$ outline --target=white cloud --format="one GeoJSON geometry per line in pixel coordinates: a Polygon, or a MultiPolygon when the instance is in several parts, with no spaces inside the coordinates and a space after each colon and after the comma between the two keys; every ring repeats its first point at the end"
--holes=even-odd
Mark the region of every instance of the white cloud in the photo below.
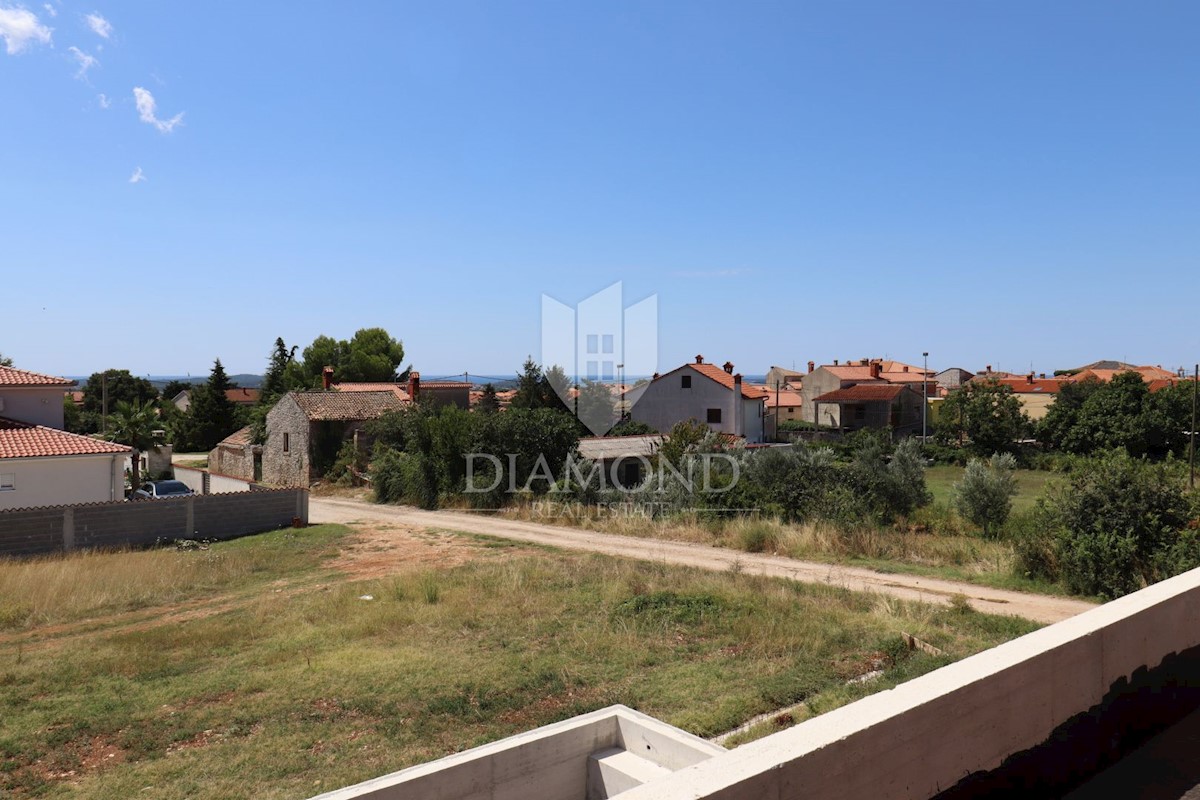
{"type": "Polygon", "coordinates": [[[99,61],[93,56],[80,50],[76,46],[71,46],[67,49],[74,57],[79,64],[79,68],[75,76],[78,79],[86,79],[86,75],[89,69],[99,64],[99,61]]]}
{"type": "Polygon", "coordinates": [[[46,11],[50,17],[57,17],[58,13],[57,9],[52,5],[48,3],[44,3],[43,7],[46,11]]]}
{"type": "Polygon", "coordinates": [[[85,21],[92,31],[101,37],[107,40],[111,36],[113,29],[112,25],[98,12],[94,12],[85,16],[85,21]]]}
{"type": "Polygon", "coordinates": [[[100,93],[97,97],[98,105],[103,109],[107,109],[111,107],[112,103],[111,99],[107,97],[105,93],[100,93]]]}
{"type": "Polygon", "coordinates": [[[140,183],[146,181],[142,168],[138,166],[130,177],[128,182],[132,184],[140,183]]]}
{"type": "Polygon", "coordinates": [[[145,122],[154,125],[161,133],[170,133],[175,127],[181,123],[183,116],[183,111],[168,120],[159,119],[156,114],[156,102],[151,92],[141,87],[134,87],[133,92],[140,119],[145,122]]]}
{"type": "Polygon", "coordinates": [[[49,44],[51,40],[51,29],[41,24],[37,16],[23,7],[12,7],[0,6],[0,38],[4,38],[7,54],[14,55],[21,52],[31,43],[49,44]]]}

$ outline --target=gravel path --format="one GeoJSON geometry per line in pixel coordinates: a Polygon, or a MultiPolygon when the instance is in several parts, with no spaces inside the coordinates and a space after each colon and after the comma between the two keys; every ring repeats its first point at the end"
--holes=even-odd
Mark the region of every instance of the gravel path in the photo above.
{"type": "Polygon", "coordinates": [[[908,600],[948,604],[955,595],[964,595],[978,612],[1018,616],[1044,623],[1057,622],[1093,608],[1094,604],[1075,599],[1018,592],[920,576],[881,573],[870,569],[796,560],[780,556],[747,553],[699,544],[630,537],[522,521],[508,520],[490,515],[443,511],[427,511],[405,506],[378,505],[357,499],[310,498],[310,522],[315,523],[352,523],[356,521],[381,521],[417,527],[474,533],[530,543],[719,571],[738,569],[746,573],[842,587],[854,591],[872,591],[908,600]]]}

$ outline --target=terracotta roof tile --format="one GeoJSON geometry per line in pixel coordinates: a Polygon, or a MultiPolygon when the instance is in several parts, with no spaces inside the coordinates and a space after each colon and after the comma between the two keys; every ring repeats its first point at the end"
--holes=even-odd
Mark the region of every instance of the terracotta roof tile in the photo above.
{"type": "Polygon", "coordinates": [[[468,382],[443,380],[439,381],[426,381],[422,380],[419,384],[419,389],[471,389],[474,384],[468,382]]]}
{"type": "Polygon", "coordinates": [[[0,386],[74,386],[77,382],[72,380],[8,367],[0,366],[0,386]]]}
{"type": "Polygon", "coordinates": [[[835,390],[815,398],[814,402],[857,402],[892,401],[907,389],[904,385],[880,383],[866,383],[835,390]]]}
{"type": "MultiPolygon", "coordinates": [[[[798,407],[802,405],[802,396],[800,392],[792,390],[785,390],[781,389],[778,393],[778,406],[783,407],[798,407]]],[[[776,406],[776,395],[773,390],[767,394],[768,404],[772,408],[776,406]]]]}
{"type": "Polygon", "coordinates": [[[24,458],[129,452],[131,448],[110,442],[42,426],[20,422],[0,417],[0,459],[11,458],[24,458]]]}
{"type": "Polygon", "coordinates": [[[1015,394],[1054,394],[1058,392],[1063,382],[1056,378],[1033,378],[1032,380],[1027,377],[1019,376],[999,379],[995,381],[1001,385],[1010,387],[1015,394]]]}
{"type": "MultiPolygon", "coordinates": [[[[734,376],[715,364],[703,363],[699,364],[691,363],[686,366],[732,390],[734,386],[734,376]]],[[[742,390],[743,397],[751,399],[766,397],[766,388],[743,383],[742,390]]]]}
{"type": "Polygon", "coordinates": [[[390,382],[347,382],[335,384],[330,388],[344,392],[378,392],[383,391],[390,392],[402,401],[408,402],[410,397],[404,385],[390,382]]]}
{"type": "Polygon", "coordinates": [[[873,379],[872,370],[870,366],[839,366],[824,365],[820,367],[842,380],[852,380],[863,381],[873,379]]]}
{"type": "Polygon", "coordinates": [[[370,391],[356,392],[315,390],[313,391],[298,391],[290,393],[306,416],[312,421],[349,421],[374,419],[385,413],[402,409],[408,404],[392,391],[370,391]]]}
{"type": "Polygon", "coordinates": [[[223,446],[227,446],[240,448],[251,444],[251,429],[249,425],[234,432],[218,443],[218,447],[223,446]]]}
{"type": "Polygon", "coordinates": [[[225,393],[227,398],[234,403],[248,405],[257,403],[261,395],[260,389],[254,388],[245,388],[239,387],[226,390],[225,393]]]}

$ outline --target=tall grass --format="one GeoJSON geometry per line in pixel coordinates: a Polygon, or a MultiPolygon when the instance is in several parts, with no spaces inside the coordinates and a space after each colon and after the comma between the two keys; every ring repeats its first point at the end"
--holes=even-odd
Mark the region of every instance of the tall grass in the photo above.
{"type": "MultiPolygon", "coordinates": [[[[240,796],[306,796],[617,702],[625,703],[698,734],[713,735],[772,709],[813,697],[825,709],[854,697],[840,689],[848,679],[881,667],[897,680],[943,663],[896,656],[899,631],[915,634],[958,658],[1033,628],[1027,623],[742,574],[716,573],[599,556],[545,551],[529,556],[481,549],[481,556],[460,566],[430,569],[417,563],[383,579],[323,584],[303,592],[254,591],[229,606],[226,594],[211,593],[225,611],[179,624],[92,630],[23,653],[0,641],[0,795],[56,795],[90,798],[136,797],[147,785],[162,800],[240,796]],[[111,764],[89,765],[87,752],[97,742],[120,753],[111,764]]],[[[204,555],[144,552],[122,556],[142,568],[130,572],[121,559],[70,557],[75,574],[110,572],[85,578],[97,589],[123,577],[142,579],[155,568],[182,569],[166,557],[204,555]]],[[[48,562],[14,566],[48,569],[48,562]]],[[[118,592],[108,602],[128,601],[118,592]]]]}
{"type": "Polygon", "coordinates": [[[291,570],[314,549],[320,550],[337,535],[327,526],[296,531],[282,531],[260,536],[252,547],[237,541],[218,548],[179,550],[169,547],[138,551],[87,551],[22,560],[0,561],[0,630],[67,621],[106,612],[123,611],[178,602],[194,596],[291,570]]]}

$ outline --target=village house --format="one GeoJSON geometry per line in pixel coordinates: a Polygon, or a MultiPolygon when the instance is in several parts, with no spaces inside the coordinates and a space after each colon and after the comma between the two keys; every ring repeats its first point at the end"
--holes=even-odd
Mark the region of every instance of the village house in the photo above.
{"type": "Polygon", "coordinates": [[[705,423],[714,431],[743,438],[750,443],[762,443],[775,433],[766,429],[766,393],[763,389],[744,385],[741,374],[735,374],[733,364],[728,362],[721,368],[705,362],[703,356],[698,355],[694,363],[686,364],[664,375],[657,375],[646,385],[630,412],[631,419],[644,423],[660,433],[667,433],[676,423],[690,419],[705,423]]]}
{"type": "Polygon", "coordinates": [[[1047,377],[1044,373],[1038,376],[1031,372],[1026,375],[995,378],[982,378],[977,376],[971,380],[977,382],[988,380],[1009,388],[1021,403],[1022,411],[1032,420],[1037,421],[1045,417],[1053,403],[1061,386],[1065,381],[1059,378],[1047,377]]]}
{"type": "Polygon", "coordinates": [[[282,397],[268,413],[266,420],[267,440],[262,449],[262,481],[273,486],[307,486],[320,477],[332,464],[344,441],[353,441],[362,449],[369,446],[362,433],[362,428],[369,422],[389,412],[399,410],[408,404],[391,391],[292,391],[282,397]]]}
{"type": "MultiPolygon", "coordinates": [[[[226,398],[235,405],[248,407],[257,404],[261,396],[261,389],[236,387],[225,391],[226,398]]],[[[176,394],[172,399],[172,403],[181,411],[186,413],[190,408],[193,390],[185,389],[176,394]]]]}
{"type": "Polygon", "coordinates": [[[63,431],[63,388],[74,385],[73,381],[7,367],[0,367],[0,510],[118,500],[124,498],[124,468],[131,451],[129,447],[63,431]]]}
{"type": "Polygon", "coordinates": [[[469,382],[444,380],[434,381],[422,381],[419,372],[411,371],[407,383],[381,382],[351,382],[333,383],[332,378],[332,368],[327,367],[324,373],[324,388],[344,392],[368,392],[387,391],[392,393],[403,402],[417,402],[438,405],[452,405],[465,410],[471,408],[471,392],[473,384],[469,382]]]}
{"type": "Polygon", "coordinates": [[[801,420],[825,427],[853,430],[865,427],[885,428],[890,427],[897,433],[920,433],[923,397],[938,391],[934,374],[919,367],[892,360],[876,359],[861,359],[856,362],[842,364],[836,359],[832,365],[815,366],[814,362],[809,361],[809,373],[804,377],[801,393],[801,420]]]}

